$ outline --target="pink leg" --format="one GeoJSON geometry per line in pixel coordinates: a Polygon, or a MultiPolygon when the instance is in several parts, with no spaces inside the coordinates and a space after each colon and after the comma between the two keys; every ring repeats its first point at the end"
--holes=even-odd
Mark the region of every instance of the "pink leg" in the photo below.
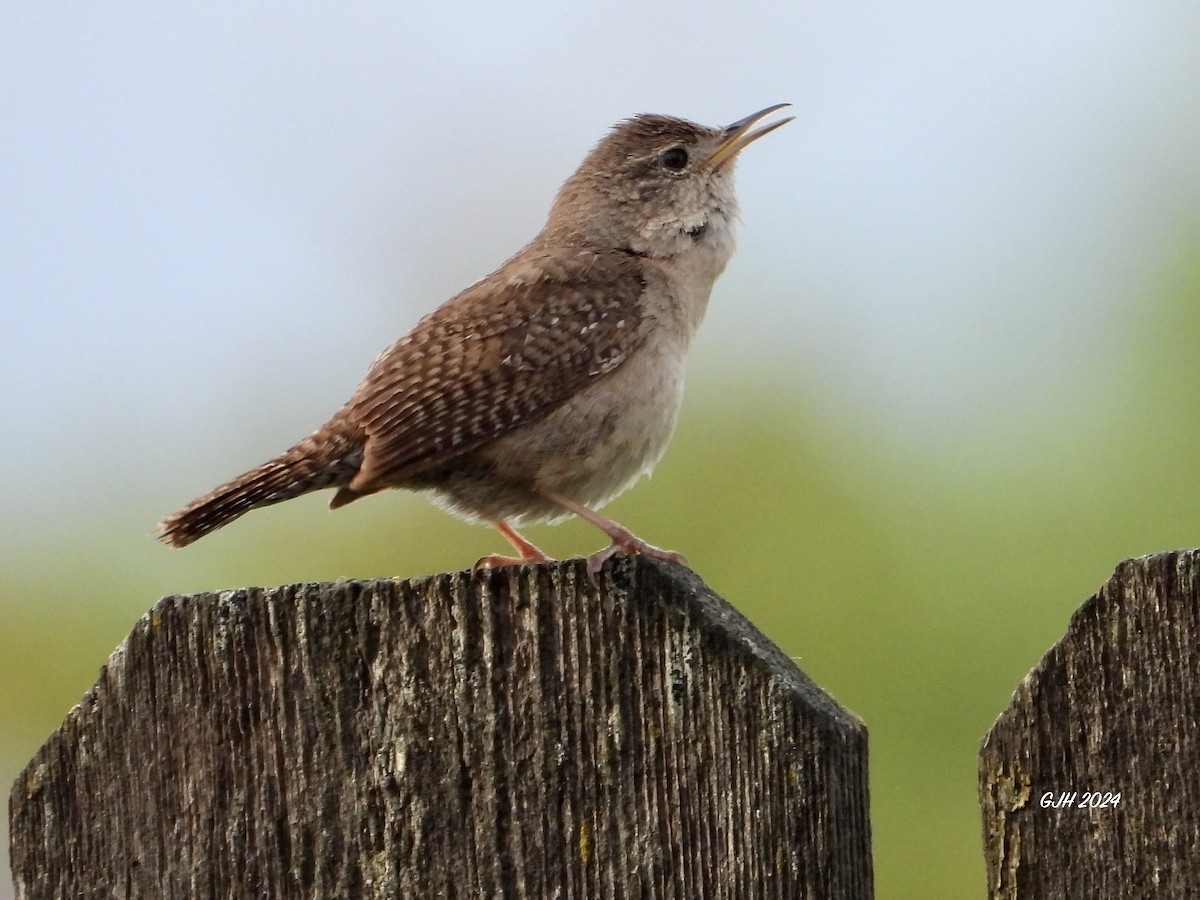
{"type": "Polygon", "coordinates": [[[649,544],[632,534],[628,529],[588,508],[554,491],[546,489],[539,491],[543,496],[596,526],[606,533],[612,541],[611,545],[588,556],[587,561],[588,572],[594,582],[600,569],[609,558],[619,553],[630,554],[640,554],[677,563],[686,563],[684,556],[674,551],[665,550],[649,544]]]}
{"type": "Polygon", "coordinates": [[[491,555],[480,558],[473,566],[472,571],[477,571],[482,568],[491,568],[516,565],[532,562],[547,562],[553,560],[525,538],[503,519],[496,517],[489,517],[488,521],[510,542],[520,555],[516,557],[512,557],[500,555],[491,555]]]}

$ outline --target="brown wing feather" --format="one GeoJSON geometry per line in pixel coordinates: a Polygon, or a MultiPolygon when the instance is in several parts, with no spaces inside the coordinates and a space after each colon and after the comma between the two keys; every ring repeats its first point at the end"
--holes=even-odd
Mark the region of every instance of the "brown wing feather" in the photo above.
{"type": "Polygon", "coordinates": [[[645,331],[641,301],[644,285],[640,259],[626,254],[569,250],[520,257],[442,306],[379,357],[347,406],[367,434],[363,462],[341,502],[395,484],[547,414],[588,382],[616,369],[642,341],[645,331]]]}

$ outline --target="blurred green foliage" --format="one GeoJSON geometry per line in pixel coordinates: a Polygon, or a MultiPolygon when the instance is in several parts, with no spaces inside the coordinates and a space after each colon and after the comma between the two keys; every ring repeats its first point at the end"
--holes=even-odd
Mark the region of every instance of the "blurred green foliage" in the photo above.
{"type": "MultiPolygon", "coordinates": [[[[1072,612],[1125,557],[1197,545],[1200,493],[1195,462],[1200,453],[1200,267],[1182,265],[1142,307],[1125,311],[1122,332],[1089,374],[1096,388],[1080,403],[1031,420],[1019,410],[979,434],[955,434],[944,442],[906,440],[860,411],[811,407],[829,384],[797,392],[787,370],[742,371],[734,380],[696,373],[675,443],[655,476],[608,508],[612,515],[652,542],[685,551],[698,572],[869,726],[877,891],[880,898],[983,897],[983,873],[975,772],[977,744],[1020,680],[1062,632],[1072,612]]],[[[180,497],[132,500],[105,523],[88,522],[8,541],[0,568],[0,773],[7,784],[93,681],[98,668],[132,623],[161,594],[243,585],[421,573],[461,568],[480,555],[505,548],[494,533],[458,523],[416,498],[395,492],[326,515],[323,494],[258,512],[181,553],[158,547],[147,535],[155,516],[180,497]]],[[[603,543],[595,530],[575,522],[529,532],[551,554],[578,555],[603,543]]]]}

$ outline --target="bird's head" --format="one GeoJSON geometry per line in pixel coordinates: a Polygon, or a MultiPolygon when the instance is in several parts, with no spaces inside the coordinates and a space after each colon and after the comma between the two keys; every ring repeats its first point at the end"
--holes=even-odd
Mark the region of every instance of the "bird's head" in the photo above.
{"type": "Polygon", "coordinates": [[[733,225],[738,214],[732,174],[737,154],[752,142],[788,122],[791,117],[754,129],[755,123],[789,104],[775,104],[725,127],[707,127],[676,117],[642,114],[621,122],[595,146],[574,174],[561,187],[541,236],[544,242],[621,250],[652,258],[670,258],[696,250],[709,253],[722,269],[733,249],[733,225]]]}

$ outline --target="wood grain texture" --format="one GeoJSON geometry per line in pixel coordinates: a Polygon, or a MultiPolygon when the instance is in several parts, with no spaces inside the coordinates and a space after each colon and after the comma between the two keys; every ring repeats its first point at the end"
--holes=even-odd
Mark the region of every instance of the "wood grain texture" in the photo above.
{"type": "Polygon", "coordinates": [[[1200,898],[1200,564],[1200,550],[1162,554],[1123,562],[1105,585],[1076,612],[1065,635],[1024,680],[982,744],[980,758],[980,785],[989,896],[993,898],[1200,898]],[[1121,794],[1118,804],[1081,809],[1084,793],[1121,794]],[[1059,802],[1059,808],[1042,806],[1046,796],[1059,802]]]}
{"type": "Polygon", "coordinates": [[[18,897],[256,897],[867,898],[872,894],[865,727],[808,679],[745,619],[684,568],[648,559],[612,560],[595,589],[578,561],[470,575],[305,585],[164,598],[139,621],[89,692],[18,778],[11,795],[11,855],[18,897]]]}

